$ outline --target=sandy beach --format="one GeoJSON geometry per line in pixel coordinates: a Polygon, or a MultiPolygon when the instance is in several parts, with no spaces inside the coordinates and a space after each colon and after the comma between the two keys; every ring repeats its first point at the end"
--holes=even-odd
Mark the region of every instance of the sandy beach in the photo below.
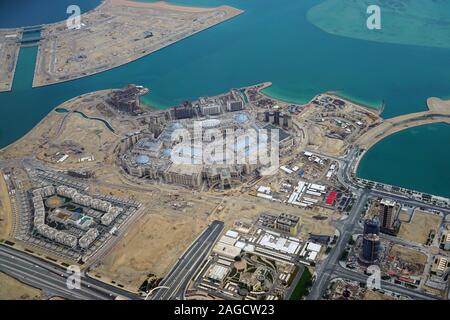
{"type": "Polygon", "coordinates": [[[114,5],[118,5],[130,7],[141,8],[148,8],[163,9],[173,11],[187,12],[196,13],[208,12],[214,10],[218,8],[227,8],[225,7],[232,8],[228,6],[224,6],[212,8],[194,7],[186,6],[174,5],[164,1],[155,2],[151,3],[131,1],[125,0],[108,0],[106,1],[114,5]]]}

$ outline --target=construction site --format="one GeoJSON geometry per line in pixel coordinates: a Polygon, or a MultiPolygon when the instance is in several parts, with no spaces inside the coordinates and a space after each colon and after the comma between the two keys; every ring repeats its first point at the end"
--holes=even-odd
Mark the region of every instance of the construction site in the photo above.
{"type": "Polygon", "coordinates": [[[0,92],[7,91],[11,90],[20,49],[22,36],[22,31],[19,29],[0,29],[0,92]]]}
{"type": "Polygon", "coordinates": [[[388,281],[405,286],[415,288],[419,288],[420,284],[427,262],[427,255],[419,251],[414,250],[383,238],[364,235],[355,239],[355,244],[344,261],[347,268],[363,273],[367,270],[368,266],[377,265],[380,267],[382,279],[388,281]]]}
{"type": "Polygon", "coordinates": [[[210,255],[197,271],[187,291],[186,298],[191,299],[207,298],[212,299],[255,300],[268,300],[289,299],[305,267],[314,266],[316,262],[320,260],[324,251],[324,246],[311,240],[303,241],[296,237],[301,225],[301,218],[285,214],[277,214],[261,213],[256,220],[239,220],[235,222],[234,228],[226,231],[218,240],[213,247],[210,255]]]}
{"type": "MultiPolygon", "coordinates": [[[[260,91],[269,84],[230,90],[215,97],[203,97],[163,110],[152,110],[141,104],[140,98],[151,90],[136,85],[84,94],[60,105],[22,139],[0,152],[9,181],[17,181],[17,195],[10,196],[13,216],[24,216],[29,220],[4,220],[4,224],[25,240],[16,241],[5,232],[4,239],[12,239],[16,246],[62,261],[87,261],[90,275],[107,283],[137,292],[150,273],[154,279],[162,279],[189,245],[210,221],[220,220],[233,237],[218,239],[207,262],[190,288],[188,296],[245,299],[264,297],[271,299],[287,298],[292,289],[287,283],[305,267],[314,269],[324,253],[330,251],[339,236],[335,225],[345,220],[355,202],[354,194],[339,180],[340,160],[326,149],[325,142],[314,142],[318,115],[326,108],[347,111],[355,116],[350,128],[362,132],[379,119],[376,113],[330,95],[322,95],[306,105],[296,105],[269,98],[260,91]],[[94,201],[99,199],[124,210],[108,226],[103,223],[109,213],[75,202],[72,196],[57,193],[62,185],[94,201]],[[44,208],[45,226],[33,229],[34,211],[42,206],[39,196],[32,202],[33,190],[53,186],[55,193],[41,196],[44,208]],[[277,162],[259,162],[261,145],[271,151],[272,132],[276,132],[278,137],[277,162]],[[220,139],[232,130],[236,138],[224,147],[220,139]],[[234,221],[248,219],[248,232],[241,232],[234,221]],[[130,204],[116,203],[117,199],[126,199],[130,204]]],[[[368,217],[383,218],[381,232],[387,236],[412,234],[410,230],[400,228],[409,221],[404,206],[388,199],[370,199],[368,217]]],[[[399,247],[389,245],[390,240],[382,238],[379,255],[375,261],[386,265],[385,272],[396,271],[400,278],[415,276],[424,266],[412,265],[398,251],[399,247]],[[403,272],[403,267],[412,272],[408,275],[403,272]]],[[[364,241],[355,238],[358,248],[349,257],[349,266],[356,265],[364,272],[360,251],[364,241]]],[[[347,153],[355,135],[342,136],[344,143],[337,154],[347,153]]],[[[329,136],[325,139],[339,139],[329,136]]]]}
{"type": "Polygon", "coordinates": [[[401,295],[394,292],[376,289],[368,289],[365,283],[361,283],[347,279],[336,279],[331,282],[326,294],[329,300],[410,300],[411,298],[407,296],[401,295]]]}
{"type": "Polygon", "coordinates": [[[354,234],[346,249],[341,257],[341,263],[346,268],[365,275],[372,266],[379,267],[381,279],[410,289],[422,291],[441,298],[446,297],[448,290],[448,277],[450,270],[448,254],[447,237],[448,230],[439,213],[423,211],[419,208],[404,206],[389,199],[373,199],[369,202],[363,225],[363,234],[354,234]]]}
{"type": "MultiPolygon", "coordinates": [[[[350,196],[340,193],[335,176],[339,165],[325,154],[305,151],[306,146],[312,147],[315,124],[310,124],[310,120],[299,114],[292,113],[292,105],[282,103],[261,109],[260,102],[264,97],[252,102],[252,90],[259,90],[265,86],[259,86],[232,90],[228,93],[212,97],[204,97],[194,101],[187,101],[170,109],[153,111],[140,105],[140,97],[150,91],[134,84],[120,90],[108,90],[91,93],[73,99],[59,106],[38,126],[23,139],[19,149],[12,145],[4,156],[23,156],[35,153],[37,158],[56,168],[69,169],[94,168],[106,163],[118,165],[129,181],[139,184],[143,182],[174,184],[205,191],[233,189],[242,186],[264,185],[274,182],[273,190],[289,190],[285,186],[290,185],[292,190],[299,189],[302,180],[316,184],[320,189],[305,190],[309,193],[305,203],[322,203],[332,209],[336,206],[343,211],[350,202],[350,196]],[[50,122],[58,125],[49,127],[50,122]]],[[[302,107],[303,113],[315,118],[323,106],[312,104],[302,107]]],[[[365,127],[373,115],[368,112],[363,123],[365,127]]],[[[354,110],[356,114],[367,114],[363,111],[354,110]]],[[[343,101],[342,108],[348,108],[347,103],[343,101]]],[[[294,201],[300,203],[300,199],[294,201]]]]}
{"type": "Polygon", "coordinates": [[[286,132],[277,140],[271,136],[271,132],[264,123],[258,122],[255,113],[244,110],[244,103],[232,91],[229,95],[209,100],[203,99],[193,102],[188,106],[176,107],[164,114],[160,113],[155,116],[150,116],[146,121],[150,122],[147,132],[141,131],[127,135],[121,142],[119,159],[123,168],[129,175],[140,178],[145,178],[158,182],[171,183],[204,190],[213,189],[230,189],[264,174],[264,170],[273,164],[269,161],[261,160],[261,155],[272,148],[286,149],[293,145],[292,136],[286,132]]]}
{"type": "Polygon", "coordinates": [[[382,111],[373,109],[366,108],[331,94],[323,94],[314,98],[310,104],[314,108],[308,108],[300,114],[304,120],[306,118],[311,131],[309,137],[311,137],[309,150],[330,155],[342,155],[359,137],[382,121],[379,115],[382,111]]]}
{"type": "Polygon", "coordinates": [[[161,2],[148,3],[119,0],[106,0],[97,8],[82,15],[79,26],[69,27],[65,21],[44,26],[41,33],[33,86],[42,86],[75,79],[105,71],[138,59],[215,25],[239,15],[243,11],[227,6],[223,6],[215,8],[201,8],[177,6],[161,2]]]}
{"type": "Polygon", "coordinates": [[[278,171],[275,175],[261,179],[255,187],[249,192],[250,194],[270,201],[279,202],[289,206],[306,209],[310,209],[317,207],[332,211],[346,212],[352,202],[352,196],[339,186],[339,184],[333,177],[337,171],[337,164],[324,157],[317,156],[310,152],[304,152],[280,167],[278,171]]]}
{"type": "MultiPolygon", "coordinates": [[[[213,300],[226,307],[224,300],[236,300],[239,306],[229,313],[244,314],[249,301],[257,301],[294,300],[450,300],[450,202],[440,166],[445,166],[441,131],[450,121],[450,100],[446,100],[445,48],[387,44],[379,39],[353,39],[317,26],[311,17],[317,7],[328,8],[328,15],[321,15],[322,22],[341,13],[349,24],[367,21],[368,30],[379,6],[362,7],[354,3],[344,12],[333,11],[329,1],[244,2],[234,1],[79,0],[73,3],[29,3],[18,7],[6,1],[0,8],[0,91],[3,113],[0,138],[0,299],[41,300],[213,300]],[[403,134],[377,144],[389,136],[404,130],[403,134]],[[433,122],[440,125],[410,130],[433,122]],[[72,289],[70,280],[82,280],[72,289]]],[[[172,315],[208,314],[208,309],[181,304],[172,315]]],[[[381,29],[405,22],[400,15],[381,29]]],[[[400,14],[410,1],[405,0],[394,6],[400,14]]],[[[439,18],[438,3],[429,4],[439,18]]],[[[449,27],[442,18],[436,26],[449,27]]]]}

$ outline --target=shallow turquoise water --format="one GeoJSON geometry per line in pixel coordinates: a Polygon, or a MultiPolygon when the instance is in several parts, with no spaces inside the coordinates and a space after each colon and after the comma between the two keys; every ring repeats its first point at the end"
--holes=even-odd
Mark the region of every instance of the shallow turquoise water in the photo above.
{"type": "Polygon", "coordinates": [[[415,45],[450,48],[450,2],[446,0],[436,0],[432,1],[414,0],[326,0],[316,6],[308,12],[308,19],[321,29],[332,34],[359,39],[389,43],[415,45]],[[369,16],[366,9],[372,5],[377,5],[380,9],[381,30],[369,30],[366,26],[366,22],[369,16]],[[330,17],[329,12],[337,13],[330,17]]]}
{"type": "MultiPolygon", "coordinates": [[[[377,106],[385,99],[386,107],[383,116],[388,117],[411,112],[425,110],[428,96],[450,97],[450,49],[378,43],[335,36],[324,32],[310,23],[305,16],[318,0],[179,0],[175,3],[189,5],[212,6],[227,4],[246,10],[245,14],[127,65],[83,79],[46,87],[30,89],[36,48],[29,48],[22,50],[12,93],[0,93],[0,147],[5,146],[24,135],[51,110],[63,102],[80,94],[101,89],[122,87],[129,83],[135,83],[149,87],[153,91],[142,100],[156,107],[168,107],[200,96],[217,94],[233,88],[269,81],[275,84],[266,92],[291,101],[305,102],[315,95],[325,91],[337,91],[353,99],[377,106]]],[[[436,148],[425,164],[422,159],[411,158],[418,168],[432,162],[431,168],[437,172],[447,169],[439,163],[434,164],[434,157],[449,159],[449,151],[445,148],[436,148]]],[[[382,164],[392,179],[401,181],[401,174],[387,161],[382,164]]],[[[413,172],[409,172],[411,187],[430,185],[413,172]]],[[[448,131],[436,136],[441,146],[448,142],[448,131]]],[[[442,182],[439,194],[448,193],[450,185],[442,182]]],[[[376,180],[378,176],[365,171],[362,166],[361,175],[376,180]]],[[[419,140],[415,144],[418,149],[429,146],[419,140]]],[[[51,0],[40,0],[44,8],[51,0]]],[[[401,148],[390,151],[401,153],[401,148]]],[[[371,163],[369,158],[362,163],[371,163]]]]}

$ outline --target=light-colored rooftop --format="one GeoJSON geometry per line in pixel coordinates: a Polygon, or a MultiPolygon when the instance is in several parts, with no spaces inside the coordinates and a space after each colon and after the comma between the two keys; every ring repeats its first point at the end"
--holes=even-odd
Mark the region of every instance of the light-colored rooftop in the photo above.
{"type": "Polygon", "coordinates": [[[267,233],[265,234],[264,234],[259,243],[260,245],[274,250],[277,251],[284,252],[282,253],[294,254],[300,244],[299,242],[292,241],[287,239],[283,237],[277,237],[271,234],[267,233]]]}
{"type": "Polygon", "coordinates": [[[202,165],[184,164],[172,164],[167,170],[167,172],[171,172],[180,174],[181,175],[192,175],[199,174],[203,171],[203,167],[202,165]]]}

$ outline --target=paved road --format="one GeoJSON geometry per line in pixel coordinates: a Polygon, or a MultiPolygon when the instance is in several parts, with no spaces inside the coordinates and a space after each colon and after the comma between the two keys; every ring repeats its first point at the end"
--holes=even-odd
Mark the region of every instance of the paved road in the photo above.
{"type": "MultiPolygon", "coordinates": [[[[356,159],[357,149],[351,149],[345,158],[335,159],[339,161],[339,169],[337,173],[337,177],[340,183],[349,190],[358,195],[355,203],[347,219],[342,222],[337,222],[337,228],[340,233],[340,236],[335,247],[334,247],[329,255],[316,269],[316,280],[307,299],[314,300],[321,299],[331,280],[339,276],[365,282],[368,277],[363,274],[359,274],[341,267],[339,264],[339,259],[351,236],[358,227],[358,219],[369,197],[388,197],[397,201],[413,206],[440,211],[447,215],[449,211],[439,207],[431,205],[389,192],[375,190],[363,189],[352,180],[349,175],[353,163],[356,159]]],[[[388,282],[383,281],[382,285],[385,289],[407,295],[417,299],[437,299],[434,297],[421,292],[388,282]]]]}
{"type": "Polygon", "coordinates": [[[450,214],[450,210],[439,206],[437,206],[423,202],[411,199],[407,197],[399,195],[384,191],[375,190],[371,190],[371,195],[375,197],[382,197],[380,198],[386,197],[390,198],[398,202],[401,202],[408,205],[415,207],[421,207],[426,209],[427,210],[433,210],[442,212],[445,216],[449,215],[450,214]]]}
{"type": "MultiPolygon", "coordinates": [[[[412,298],[422,300],[437,300],[437,298],[431,295],[412,289],[407,288],[401,285],[399,285],[389,282],[385,281],[381,281],[381,289],[387,290],[393,292],[409,296],[412,298]]],[[[368,277],[364,274],[350,270],[344,268],[339,265],[333,275],[333,278],[344,278],[366,283],[368,277]]]]}
{"type": "Polygon", "coordinates": [[[356,200],[348,216],[348,218],[343,221],[338,222],[336,226],[340,234],[336,244],[328,256],[316,269],[316,280],[311,289],[308,299],[311,300],[316,300],[321,298],[327,287],[335,269],[339,262],[340,256],[348,243],[359,220],[360,215],[369,196],[369,190],[358,188],[352,185],[352,184],[348,178],[348,172],[351,167],[351,163],[355,158],[357,150],[351,149],[345,158],[335,160],[339,160],[339,169],[337,173],[337,177],[339,181],[344,187],[353,192],[356,196],[356,200]]]}
{"type": "Polygon", "coordinates": [[[286,301],[287,299],[288,301],[291,297],[295,289],[298,282],[299,282],[302,275],[305,269],[305,267],[304,265],[300,265],[298,271],[298,272],[293,280],[292,279],[291,285],[287,290],[285,294],[286,301]]]}
{"type": "Polygon", "coordinates": [[[34,287],[41,289],[50,296],[59,296],[67,299],[88,300],[103,300],[110,299],[110,297],[93,291],[73,290],[68,289],[66,283],[66,278],[46,270],[36,265],[20,261],[11,261],[9,257],[4,257],[0,252],[0,271],[5,273],[15,278],[20,281],[28,284],[34,287]]]}
{"type": "Polygon", "coordinates": [[[141,297],[89,277],[83,274],[81,276],[81,288],[72,290],[68,289],[67,284],[67,279],[71,274],[67,273],[65,269],[43,260],[4,245],[0,245],[0,271],[4,272],[23,282],[35,287],[43,290],[52,295],[60,296],[69,299],[92,300],[103,300],[114,299],[118,296],[122,296],[131,299],[140,299],[141,297]]]}
{"type": "Polygon", "coordinates": [[[325,260],[316,268],[316,280],[311,289],[308,299],[311,300],[316,300],[321,298],[327,287],[331,277],[335,269],[339,262],[340,256],[348,243],[355,227],[359,221],[359,217],[368,198],[368,191],[361,191],[347,219],[337,225],[340,235],[335,246],[325,260]]]}
{"type": "MultiPolygon", "coordinates": [[[[86,275],[82,275],[82,288],[78,290],[68,290],[66,284],[66,279],[68,275],[63,268],[57,266],[6,246],[0,245],[0,270],[24,282],[42,289],[49,293],[71,299],[111,299],[119,295],[132,299],[140,299],[141,297],[99,281],[86,275]]],[[[360,214],[369,197],[387,197],[411,205],[442,211],[448,215],[450,211],[396,194],[383,191],[363,189],[353,181],[349,175],[353,163],[356,159],[356,149],[352,149],[344,158],[334,158],[340,163],[337,178],[341,184],[356,195],[356,201],[347,219],[337,222],[337,228],[340,234],[335,246],[329,255],[316,269],[316,280],[307,299],[320,299],[325,291],[331,280],[337,277],[343,277],[365,282],[367,276],[342,268],[339,264],[339,258],[353,233],[357,227],[360,214]]],[[[155,292],[152,299],[157,300],[184,299],[184,294],[191,279],[206,257],[215,241],[223,229],[223,223],[215,220],[197,239],[181,257],[173,268],[161,283],[164,287],[155,292]]],[[[384,288],[419,299],[434,299],[433,297],[420,292],[387,282],[382,282],[384,288]]],[[[41,163],[31,158],[0,160],[0,167],[19,166],[25,166],[37,168],[42,167],[41,163]]]]}
{"type": "MultiPolygon", "coordinates": [[[[82,288],[79,290],[68,290],[66,284],[66,278],[69,276],[63,268],[56,266],[27,254],[2,245],[0,247],[2,268],[0,269],[24,282],[36,287],[43,289],[51,294],[59,295],[69,299],[109,299],[114,298],[118,295],[133,299],[140,299],[141,297],[102,282],[83,274],[82,277],[82,288]],[[18,270],[14,270],[17,266],[18,270]],[[30,276],[26,275],[30,272],[30,276]]],[[[169,287],[169,289],[162,289],[154,294],[153,299],[167,300],[170,299],[183,299],[187,287],[193,275],[201,263],[205,258],[217,238],[223,229],[223,222],[218,221],[214,221],[198,238],[184,254],[179,259],[175,266],[162,282],[161,285],[169,287]]],[[[0,168],[5,167],[12,167],[23,166],[37,168],[42,168],[42,163],[31,158],[24,158],[22,159],[0,160],[0,168]]]]}
{"type": "Polygon", "coordinates": [[[215,221],[210,224],[194,242],[184,254],[180,257],[175,265],[165,278],[161,281],[160,286],[169,287],[167,288],[161,288],[153,295],[152,300],[160,300],[183,299],[188,285],[197,270],[208,254],[214,243],[224,228],[223,222],[219,221],[215,221]]]}

